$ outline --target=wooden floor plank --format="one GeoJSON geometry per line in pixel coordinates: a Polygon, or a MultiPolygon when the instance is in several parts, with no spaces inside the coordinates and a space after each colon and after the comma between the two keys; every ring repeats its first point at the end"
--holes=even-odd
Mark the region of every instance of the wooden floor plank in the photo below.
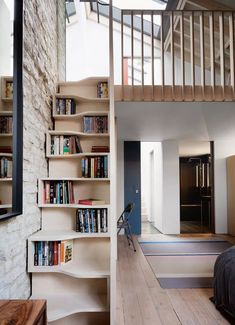
{"type": "MultiPolygon", "coordinates": [[[[223,317],[210,301],[209,298],[212,294],[212,289],[161,289],[159,283],[145,257],[136,239],[135,238],[136,252],[128,246],[124,236],[120,236],[118,242],[118,246],[117,281],[117,325],[156,325],[160,324],[169,325],[205,325],[203,324],[213,325],[220,324],[225,325],[230,324],[223,317]]],[[[223,239],[229,239],[228,237],[223,239]]]]}
{"type": "Polygon", "coordinates": [[[193,290],[194,294],[198,296],[197,297],[198,300],[215,319],[219,324],[223,325],[227,325],[230,323],[225,319],[224,319],[220,312],[216,309],[214,305],[209,299],[213,294],[213,290],[211,289],[204,289],[201,288],[193,290]]]}
{"type": "Polygon", "coordinates": [[[176,325],[180,324],[180,322],[174,310],[170,300],[167,294],[166,290],[157,288],[150,288],[151,295],[154,303],[157,310],[162,323],[162,324],[167,325],[172,325],[172,324],[176,325]]]}
{"type": "Polygon", "coordinates": [[[215,318],[209,313],[205,307],[205,305],[200,303],[199,299],[197,299],[197,297],[194,292],[194,289],[179,289],[180,294],[184,300],[190,308],[190,309],[198,320],[201,325],[217,325],[219,324],[215,318]]]}

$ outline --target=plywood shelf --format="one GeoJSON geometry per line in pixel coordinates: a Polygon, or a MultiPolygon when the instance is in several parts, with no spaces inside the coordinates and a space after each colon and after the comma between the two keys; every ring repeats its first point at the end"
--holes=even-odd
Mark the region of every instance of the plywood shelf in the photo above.
{"type": "Polygon", "coordinates": [[[11,98],[3,97],[1,100],[6,103],[10,103],[13,102],[13,98],[11,98]]]}
{"type": "Polygon", "coordinates": [[[0,133],[0,137],[5,137],[3,138],[7,137],[11,137],[14,135],[11,133],[0,133]]]}
{"type": "Polygon", "coordinates": [[[111,206],[107,204],[103,205],[90,205],[72,204],[39,204],[39,207],[42,208],[70,208],[75,209],[82,208],[86,209],[90,208],[97,209],[108,208],[111,206]]]}
{"type": "Polygon", "coordinates": [[[11,111],[0,111],[0,116],[12,116],[13,114],[13,112],[11,111]]]}
{"type": "Polygon", "coordinates": [[[12,182],[12,178],[0,178],[0,182],[12,182]]]}
{"type": "Polygon", "coordinates": [[[108,156],[109,156],[109,152],[91,153],[93,152],[83,152],[85,153],[72,154],[56,155],[47,155],[47,158],[54,159],[73,159],[78,158],[91,157],[108,156]]]}
{"type": "Polygon", "coordinates": [[[76,103],[82,102],[86,102],[101,103],[109,103],[109,98],[105,98],[91,97],[85,97],[73,95],[67,95],[57,94],[56,93],[55,98],[68,99],[74,99],[76,103]]]}
{"type": "Polygon", "coordinates": [[[59,135],[63,136],[62,135],[68,136],[72,135],[82,137],[108,137],[109,135],[109,133],[86,133],[82,132],[68,131],[49,131],[48,134],[52,135],[56,135],[61,136],[59,135]]]}
{"type": "Polygon", "coordinates": [[[30,299],[39,299],[40,297],[47,300],[48,316],[48,321],[50,322],[58,320],[65,317],[73,314],[80,313],[104,312],[108,311],[107,302],[107,296],[95,294],[91,295],[83,293],[84,294],[74,293],[69,294],[65,295],[62,291],[60,294],[58,292],[56,295],[50,294],[52,295],[39,296],[33,295],[30,299]]]}
{"type": "Polygon", "coordinates": [[[108,111],[84,111],[84,112],[73,114],[54,114],[53,116],[55,120],[71,120],[83,118],[85,116],[108,116],[108,111]]]}
{"type": "Polygon", "coordinates": [[[10,204],[1,204],[0,207],[0,209],[8,209],[12,208],[12,205],[10,204]]]}
{"type": "Polygon", "coordinates": [[[50,231],[42,230],[44,231],[39,231],[31,236],[30,236],[28,240],[31,241],[57,241],[64,240],[90,238],[109,238],[110,236],[109,232],[105,233],[81,233],[73,231],[50,231]]]}
{"type": "Polygon", "coordinates": [[[27,271],[34,273],[40,272],[41,273],[59,273],[67,275],[76,278],[82,278],[87,279],[92,278],[96,279],[97,278],[109,278],[110,275],[109,266],[108,262],[104,263],[103,261],[92,259],[94,260],[82,260],[79,262],[70,262],[64,265],[52,266],[31,266],[29,270],[27,271]]]}

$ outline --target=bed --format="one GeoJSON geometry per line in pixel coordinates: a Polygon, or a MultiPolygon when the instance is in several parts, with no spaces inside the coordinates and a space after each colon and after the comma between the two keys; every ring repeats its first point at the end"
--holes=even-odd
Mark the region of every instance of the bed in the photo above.
{"type": "Polygon", "coordinates": [[[231,247],[219,255],[215,263],[214,270],[214,279],[213,283],[214,295],[211,300],[213,301],[216,307],[220,310],[225,312],[235,320],[235,246],[231,247]]]}

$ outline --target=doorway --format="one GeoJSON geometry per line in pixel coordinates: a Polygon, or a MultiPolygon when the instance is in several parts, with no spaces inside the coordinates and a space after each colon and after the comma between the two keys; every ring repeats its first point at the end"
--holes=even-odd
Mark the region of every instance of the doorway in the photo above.
{"type": "Polygon", "coordinates": [[[179,149],[180,153],[179,163],[180,169],[180,233],[214,233],[214,163],[213,142],[199,142],[185,143],[180,143],[179,149]]]}

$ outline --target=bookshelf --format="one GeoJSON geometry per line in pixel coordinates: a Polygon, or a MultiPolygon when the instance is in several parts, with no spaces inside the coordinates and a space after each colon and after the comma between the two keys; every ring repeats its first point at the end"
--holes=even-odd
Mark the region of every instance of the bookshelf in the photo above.
{"type": "Polygon", "coordinates": [[[54,122],[54,129],[47,132],[45,156],[48,160],[48,176],[38,180],[38,205],[42,210],[42,223],[41,230],[33,235],[28,240],[28,272],[32,272],[32,299],[47,299],[48,315],[48,322],[53,325],[68,324],[110,324],[110,281],[111,245],[110,227],[111,223],[110,212],[110,156],[109,149],[110,145],[109,122],[109,98],[97,98],[97,85],[100,81],[107,83],[108,78],[90,78],[77,82],[58,84],[58,92],[53,97],[52,114],[54,122]],[[62,249],[67,243],[72,249],[69,254],[62,249]],[[65,263],[66,256],[72,259],[65,263]]]}
{"type": "Polygon", "coordinates": [[[0,181],[1,185],[0,190],[0,213],[6,213],[11,211],[12,205],[12,139],[13,135],[12,132],[13,110],[13,78],[10,76],[1,76],[1,82],[0,105],[0,181]]]}

